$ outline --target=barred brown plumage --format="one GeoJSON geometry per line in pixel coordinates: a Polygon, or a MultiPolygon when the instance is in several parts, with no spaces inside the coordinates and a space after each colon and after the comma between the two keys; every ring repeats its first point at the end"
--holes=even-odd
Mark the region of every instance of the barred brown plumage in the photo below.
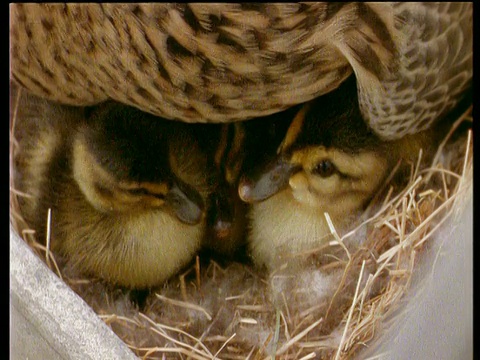
{"type": "Polygon", "coordinates": [[[357,3],[238,4],[167,3],[159,4],[11,4],[11,40],[12,78],[38,95],[73,105],[89,105],[111,98],[163,117],[191,122],[229,122],[267,115],[310,100],[335,89],[353,72],[358,80],[359,102],[364,120],[383,139],[394,139],[426,129],[436,119],[452,109],[472,79],[472,3],[357,3]]]}

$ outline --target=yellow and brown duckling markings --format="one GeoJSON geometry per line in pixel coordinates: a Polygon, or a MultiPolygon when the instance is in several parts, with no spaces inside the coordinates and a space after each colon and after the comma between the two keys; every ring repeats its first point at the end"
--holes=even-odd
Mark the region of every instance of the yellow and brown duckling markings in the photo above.
{"type": "Polygon", "coordinates": [[[358,106],[356,82],[353,76],[336,91],[319,98],[303,107],[294,117],[282,143],[271,161],[258,167],[246,170],[239,184],[239,195],[245,201],[252,204],[249,214],[250,222],[248,242],[254,260],[259,266],[266,265],[270,270],[278,265],[279,258],[316,247],[328,241],[330,232],[324,213],[328,213],[334,224],[340,232],[346,229],[361,212],[399,160],[413,161],[422,146],[433,140],[426,135],[396,142],[387,142],[380,139],[365,124],[358,106]],[[409,152],[404,146],[406,140],[409,144],[409,152]]]}
{"type": "Polygon", "coordinates": [[[77,181],[80,188],[90,203],[99,211],[124,211],[131,210],[136,208],[141,209],[163,206],[165,202],[165,197],[168,191],[168,185],[165,183],[135,183],[117,180],[97,162],[86,146],[80,140],[76,139],[73,145],[73,176],[77,181]]]}
{"type": "Polygon", "coordinates": [[[195,128],[190,125],[163,120],[124,105],[111,103],[88,109],[63,107],[25,94],[18,112],[15,131],[21,149],[16,155],[17,173],[15,185],[18,190],[30,196],[21,199],[20,209],[30,226],[36,230],[40,241],[45,240],[47,211],[52,210],[51,235],[51,250],[64,256],[68,263],[80,271],[118,285],[139,289],[159,285],[186,265],[200,248],[206,225],[205,205],[215,182],[208,160],[197,140],[195,128]]]}

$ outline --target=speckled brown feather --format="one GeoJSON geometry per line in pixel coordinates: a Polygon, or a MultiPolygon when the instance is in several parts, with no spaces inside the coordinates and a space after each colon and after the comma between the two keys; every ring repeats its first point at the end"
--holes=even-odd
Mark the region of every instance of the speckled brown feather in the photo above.
{"type": "Polygon", "coordinates": [[[267,115],[312,99],[333,90],[354,71],[359,83],[359,101],[364,118],[377,134],[386,139],[392,139],[427,128],[434,120],[452,109],[471,81],[473,69],[472,54],[472,3],[340,3],[244,4],[234,3],[212,4],[11,4],[11,42],[12,78],[38,95],[69,104],[82,105],[93,104],[111,98],[163,117],[191,122],[226,122],[267,115]]]}

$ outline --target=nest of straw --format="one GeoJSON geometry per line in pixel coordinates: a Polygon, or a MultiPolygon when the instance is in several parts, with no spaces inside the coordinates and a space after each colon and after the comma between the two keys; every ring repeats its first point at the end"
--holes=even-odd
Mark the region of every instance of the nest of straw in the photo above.
{"type": "MultiPolygon", "coordinates": [[[[273,355],[278,359],[349,359],[381,335],[386,320],[398,315],[410,290],[411,280],[442,224],[471,197],[473,185],[473,152],[471,130],[452,140],[451,135],[461,122],[472,121],[472,106],[453,126],[449,135],[441,145],[430,168],[413,168],[408,183],[400,192],[387,187],[365,213],[360,224],[350,232],[340,235],[331,223],[331,231],[336,239],[321,248],[300,255],[308,266],[293,269],[287,265],[268,276],[258,273],[249,263],[233,262],[225,263],[199,255],[188,269],[148,295],[142,308],[131,301],[129,294],[120,289],[112,288],[96,279],[80,278],[35,239],[34,233],[23,220],[17,209],[17,197],[21,195],[11,185],[11,220],[17,230],[49,267],[90,305],[136,355],[143,359],[183,358],[187,359],[268,359],[273,355]]],[[[11,135],[10,154],[17,144],[11,135]]]]}

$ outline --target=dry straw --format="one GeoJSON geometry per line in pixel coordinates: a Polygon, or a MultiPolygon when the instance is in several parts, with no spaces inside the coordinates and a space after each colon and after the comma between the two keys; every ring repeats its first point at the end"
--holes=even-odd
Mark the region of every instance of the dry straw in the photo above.
{"type": "MultiPolygon", "coordinates": [[[[397,316],[409,291],[412,277],[442,224],[463,207],[473,188],[472,136],[471,132],[452,141],[449,136],[440,146],[431,167],[423,169],[414,168],[407,186],[401,191],[393,191],[387,187],[369,210],[368,215],[354,230],[342,235],[337,233],[334,225],[326,214],[334,239],[330,244],[300,256],[310,259],[308,268],[292,270],[287,266],[267,278],[254,270],[250,265],[233,262],[221,266],[216,260],[202,261],[198,257],[192,267],[149,295],[141,311],[132,303],[124,291],[113,289],[94,279],[79,278],[67,268],[59,266],[49,248],[38,243],[17,210],[17,197],[26,195],[16,192],[11,183],[11,220],[18,231],[50,268],[86,300],[99,315],[141,359],[273,359],[350,359],[382,334],[386,322],[397,316]]],[[[463,121],[472,121],[472,107],[452,126],[453,131],[463,121]]],[[[11,126],[15,125],[16,98],[13,93],[12,102],[11,126]]],[[[14,153],[17,144],[11,135],[10,154],[14,153]]]]}

